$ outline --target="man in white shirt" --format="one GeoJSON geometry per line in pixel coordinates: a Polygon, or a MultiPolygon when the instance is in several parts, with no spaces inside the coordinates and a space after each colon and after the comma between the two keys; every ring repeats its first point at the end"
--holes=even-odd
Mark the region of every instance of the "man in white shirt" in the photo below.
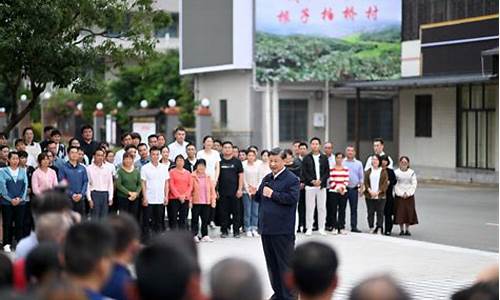
{"type": "Polygon", "coordinates": [[[114,188],[112,171],[104,165],[105,150],[101,149],[97,149],[94,154],[93,163],[87,167],[88,184],[87,193],[87,199],[89,203],[89,207],[91,208],[91,215],[93,219],[102,219],[108,215],[108,207],[112,205],[114,188]]]}
{"type": "Polygon", "coordinates": [[[125,154],[125,149],[128,145],[132,144],[132,137],[130,133],[124,133],[123,135],[122,133],[121,140],[122,148],[116,152],[115,157],[114,164],[117,168],[118,167],[122,164],[123,156],[124,152],[125,154]]]}
{"type": "Polygon", "coordinates": [[[172,161],[174,161],[176,156],[177,157],[180,153],[185,158],[187,157],[186,148],[189,143],[185,141],[186,133],[185,129],[182,127],[177,127],[174,132],[175,141],[168,145],[169,151],[170,151],[169,158],[172,161]]]}
{"type": "MultiPolygon", "coordinates": [[[[384,151],[384,140],[381,138],[376,138],[373,140],[373,144],[374,154],[377,155],[382,156],[386,155],[384,151]]],[[[372,164],[371,162],[372,160],[373,155],[369,156],[366,162],[365,167],[365,171],[371,168],[372,164]]],[[[388,155],[387,155],[389,162],[388,168],[392,169],[393,167],[393,162],[392,158],[388,155]]]]}
{"type": "Polygon", "coordinates": [[[152,160],[141,168],[141,176],[143,196],[143,231],[146,239],[149,238],[151,227],[155,233],[158,233],[165,230],[165,207],[168,203],[168,187],[169,173],[168,168],[166,165],[159,162],[160,156],[160,150],[154,146],[150,150],[150,159],[152,160]]]}

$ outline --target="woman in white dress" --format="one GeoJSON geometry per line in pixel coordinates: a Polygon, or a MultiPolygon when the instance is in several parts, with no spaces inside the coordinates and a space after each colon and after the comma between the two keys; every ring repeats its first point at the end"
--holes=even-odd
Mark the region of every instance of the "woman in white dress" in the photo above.
{"type": "Polygon", "coordinates": [[[396,207],[396,211],[395,224],[400,224],[400,235],[410,236],[411,234],[408,228],[412,225],[418,224],[418,219],[415,207],[415,200],[414,196],[417,186],[417,180],[415,172],[409,167],[410,161],[408,157],[402,156],[399,161],[399,168],[395,172],[397,180],[394,190],[396,197],[395,201],[396,207]]]}

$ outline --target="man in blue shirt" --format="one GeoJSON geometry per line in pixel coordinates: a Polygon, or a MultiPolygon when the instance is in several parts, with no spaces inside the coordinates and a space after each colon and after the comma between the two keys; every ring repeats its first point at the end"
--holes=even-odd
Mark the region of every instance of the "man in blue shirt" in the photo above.
{"type": "Polygon", "coordinates": [[[351,232],[359,233],[360,231],[357,227],[357,210],[359,191],[363,183],[364,177],[364,172],[362,163],[358,160],[355,157],[356,152],[353,146],[349,145],[346,149],[345,153],[346,157],[344,160],[343,165],[345,167],[349,170],[349,183],[347,189],[347,194],[350,210],[351,232]]]}
{"type": "Polygon", "coordinates": [[[255,201],[260,202],[259,211],[259,223],[258,230],[261,235],[262,243],[269,275],[274,294],[270,299],[281,299],[279,300],[295,299],[295,296],[287,286],[284,281],[284,275],[289,269],[290,258],[293,252],[295,241],[295,223],[297,204],[299,199],[300,179],[285,167],[286,152],[278,148],[274,148],[269,155],[269,165],[272,172],[264,177],[260,186],[255,196],[255,201]]]}
{"type": "Polygon", "coordinates": [[[60,182],[65,181],[67,185],[66,192],[72,201],[73,206],[73,210],[79,213],[83,216],[85,215],[85,199],[84,195],[86,194],[88,182],[87,170],[83,165],[78,162],[79,156],[78,152],[80,148],[76,147],[68,147],[68,153],[69,161],[62,165],[62,166],[59,170],[59,174],[58,174],[60,182]]]}
{"type": "Polygon", "coordinates": [[[102,290],[102,294],[107,297],[118,300],[126,300],[127,298],[126,294],[127,286],[133,283],[132,277],[128,267],[133,261],[140,248],[140,229],[137,223],[133,217],[126,213],[120,213],[120,215],[114,215],[107,218],[106,223],[114,233],[115,237],[115,243],[113,259],[114,263],[110,277],[102,290]]]}

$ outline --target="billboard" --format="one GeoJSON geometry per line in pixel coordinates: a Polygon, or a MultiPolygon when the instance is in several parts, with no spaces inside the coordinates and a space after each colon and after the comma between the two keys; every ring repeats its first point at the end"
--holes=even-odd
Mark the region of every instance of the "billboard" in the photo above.
{"type": "Polygon", "coordinates": [[[180,26],[180,74],[188,74],[235,69],[252,69],[253,24],[253,11],[252,0],[179,0],[180,26]]]}
{"type": "Polygon", "coordinates": [[[399,77],[400,68],[401,18],[401,0],[255,0],[255,49],[256,77],[259,82],[276,80],[281,81],[313,81],[320,80],[385,79],[399,77]]]}

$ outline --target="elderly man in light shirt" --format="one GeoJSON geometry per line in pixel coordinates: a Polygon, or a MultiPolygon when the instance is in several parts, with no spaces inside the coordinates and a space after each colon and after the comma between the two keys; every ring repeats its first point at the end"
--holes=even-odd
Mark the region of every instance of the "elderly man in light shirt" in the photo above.
{"type": "Polygon", "coordinates": [[[349,183],[347,187],[347,196],[350,209],[350,218],[351,232],[359,233],[360,231],[357,227],[357,210],[359,193],[361,192],[360,189],[363,184],[364,178],[364,173],[363,166],[361,162],[355,158],[356,152],[354,146],[351,145],[346,148],[345,153],[345,158],[343,162],[343,166],[347,168],[349,172],[349,183]]]}
{"type": "Polygon", "coordinates": [[[188,157],[187,156],[186,148],[189,143],[185,141],[186,136],[186,132],[184,128],[182,127],[177,127],[174,132],[175,141],[171,143],[168,145],[169,151],[169,159],[173,162],[178,155],[183,155],[184,158],[188,157]]]}

